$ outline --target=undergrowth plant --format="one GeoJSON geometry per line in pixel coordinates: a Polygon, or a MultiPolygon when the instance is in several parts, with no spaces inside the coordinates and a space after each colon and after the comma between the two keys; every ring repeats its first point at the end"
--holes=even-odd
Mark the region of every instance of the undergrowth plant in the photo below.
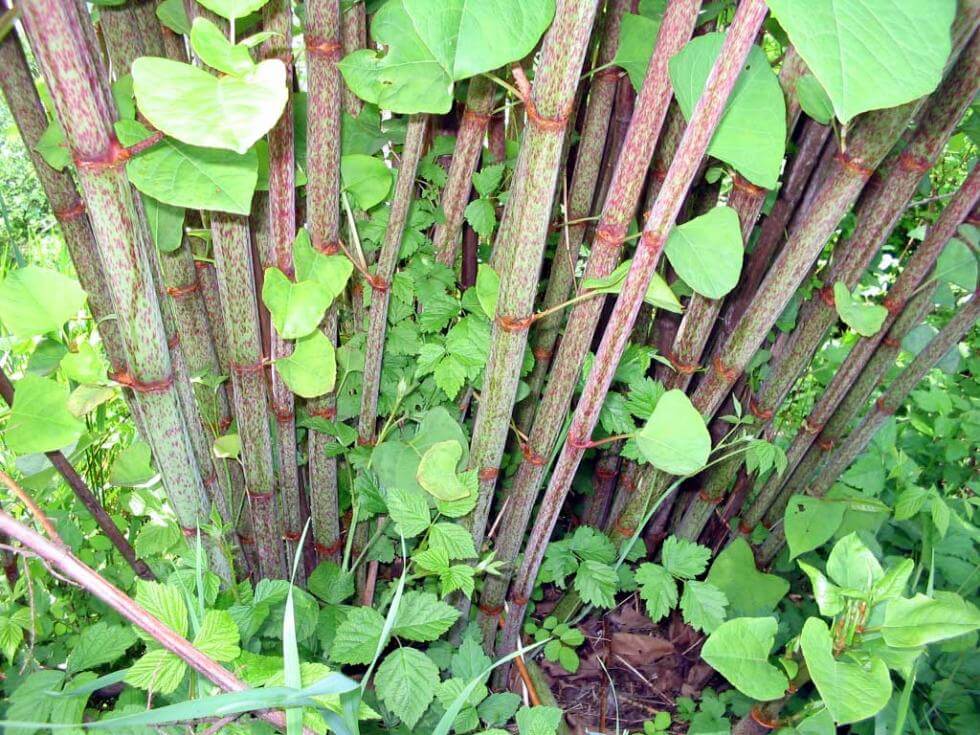
{"type": "Polygon", "coordinates": [[[52,730],[240,734],[558,735],[571,732],[812,735],[977,732],[977,467],[980,432],[978,264],[980,5],[976,0],[493,0],[21,0],[0,7],[0,398],[0,728],[15,735],[52,730]]]}

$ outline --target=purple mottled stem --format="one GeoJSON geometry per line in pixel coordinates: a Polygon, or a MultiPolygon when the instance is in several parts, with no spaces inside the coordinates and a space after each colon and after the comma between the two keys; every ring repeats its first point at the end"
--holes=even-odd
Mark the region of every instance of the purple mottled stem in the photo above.
{"type": "Polygon", "coordinates": [[[665,243],[699,167],[767,11],[763,0],[746,0],[739,5],[722,47],[666,176],[659,195],[647,219],[630,269],[607,325],[594,364],[573,415],[567,441],[561,451],[526,546],[522,564],[510,594],[511,605],[503,633],[503,650],[512,650],[548,541],[581,458],[590,445],[591,435],[617,366],[621,358],[665,243]]]}

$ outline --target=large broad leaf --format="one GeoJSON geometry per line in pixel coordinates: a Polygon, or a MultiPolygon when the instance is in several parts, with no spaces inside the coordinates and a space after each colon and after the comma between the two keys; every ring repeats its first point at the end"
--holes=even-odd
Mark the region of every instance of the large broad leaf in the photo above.
{"type": "MultiPolygon", "coordinates": [[[[933,275],[934,279],[951,283],[971,292],[976,288],[978,268],[977,256],[966,243],[958,238],[952,238],[944,248],[937,261],[933,275]]],[[[980,118],[980,113],[974,112],[974,117],[980,118]]]]}
{"type": "Polygon", "coordinates": [[[758,571],[751,548],[744,538],[738,537],[717,556],[710,569],[705,581],[716,586],[724,592],[729,602],[728,613],[732,616],[756,616],[770,614],[789,590],[789,582],[779,576],[758,571]]]}
{"type": "Polygon", "coordinates": [[[832,636],[825,622],[819,618],[810,617],[805,624],[800,639],[801,648],[812,680],[835,721],[840,725],[856,722],[873,716],[887,704],[891,694],[891,681],[887,666],[879,658],[871,658],[865,663],[850,662],[834,657],[832,636]]]}
{"type": "Polygon", "coordinates": [[[333,297],[314,281],[291,282],[278,268],[266,269],[262,292],[262,301],[269,310],[272,321],[279,335],[285,339],[296,339],[310,334],[318,327],[333,297]]]}
{"type": "Polygon", "coordinates": [[[790,551],[790,560],[808,551],[818,548],[832,537],[840,525],[847,507],[846,503],[830,501],[804,495],[793,495],[788,502],[784,516],[784,527],[787,541],[790,551]]]}
{"type": "Polygon", "coordinates": [[[266,4],[269,0],[200,0],[200,4],[206,8],[214,12],[220,16],[230,20],[241,18],[249,15],[257,11],[266,4]]]}
{"type": "Polygon", "coordinates": [[[860,539],[856,533],[850,533],[839,540],[834,546],[827,560],[826,569],[828,577],[842,588],[869,592],[877,581],[883,577],[884,571],[874,554],[860,539]]]}
{"type": "Polygon", "coordinates": [[[613,63],[626,70],[633,88],[638,92],[642,86],[659,31],[660,21],[641,15],[625,13],[622,20],[619,41],[613,63]]]}
{"type": "Polygon", "coordinates": [[[58,450],[78,440],[86,426],[73,415],[67,408],[68,394],[67,386],[50,379],[27,374],[17,382],[13,405],[4,430],[4,439],[9,450],[16,454],[28,454],[58,450]]]}
{"type": "Polygon", "coordinates": [[[459,500],[468,494],[468,490],[455,471],[464,451],[462,446],[456,439],[435,443],[427,449],[419,461],[416,477],[419,484],[428,492],[436,498],[443,501],[459,500]]]}
{"type": "Polygon", "coordinates": [[[553,18],[555,7],[554,0],[390,0],[377,11],[371,25],[372,39],[388,51],[384,54],[366,49],[355,51],[340,62],[339,67],[348,85],[362,99],[399,113],[445,113],[451,108],[453,82],[495,69],[530,53],[553,18]]]}
{"type": "Polygon", "coordinates": [[[224,149],[244,153],[273,127],[283,112],[289,93],[286,83],[286,68],[279,59],[261,61],[252,72],[239,77],[227,76],[219,78],[191,65],[156,57],[141,57],[132,64],[134,90],[139,110],[153,126],[170,136],[191,145],[224,149]]]}
{"type": "Polygon", "coordinates": [[[743,255],[742,237],[737,213],[729,206],[719,206],[702,215],[674,228],[667,241],[664,252],[678,276],[697,293],[709,299],[718,299],[730,292],[738,282],[741,271],[743,255]]]}
{"type": "Polygon", "coordinates": [[[956,9],[956,0],[931,0],[927,2],[911,2],[907,0],[814,0],[804,3],[793,0],[767,0],[768,5],[798,52],[829,95],[838,118],[845,123],[864,111],[892,107],[916,99],[933,91],[941,79],[944,66],[950,51],[950,28],[956,9]]]}
{"type": "Polygon", "coordinates": [[[275,360],[276,368],[289,389],[299,396],[306,398],[314,398],[330,392],[334,388],[336,376],[336,364],[335,349],[328,338],[317,329],[310,334],[298,340],[291,355],[275,360]]]}
{"type": "Polygon", "coordinates": [[[888,315],[887,309],[880,305],[863,302],[852,295],[845,284],[836,281],[833,288],[835,306],[841,320],[859,334],[866,337],[871,337],[878,333],[888,315]]]}
{"type": "MultiPolygon", "coordinates": [[[[257,156],[254,148],[241,155],[230,151],[188,145],[172,138],[165,138],[158,144],[127,162],[126,169],[131,183],[144,194],[171,206],[221,211],[238,214],[249,214],[257,180],[257,156]]],[[[117,121],[115,129],[123,145],[131,145],[149,136],[150,132],[137,121],[117,121]]]]}
{"type": "Polygon", "coordinates": [[[707,462],[711,449],[711,439],[703,418],[682,391],[675,389],[665,393],[657,403],[646,425],[636,436],[638,448],[643,458],[659,469],[674,475],[689,475],[701,469],[707,462]]]}
{"type": "Polygon", "coordinates": [[[701,655],[705,662],[725,677],[734,687],[747,696],[759,701],[771,701],[783,696],[788,685],[787,677],[768,660],[775,640],[777,621],[770,617],[756,618],[737,618],[724,623],[712,632],[702,648],[701,655]]]}
{"type": "Polygon", "coordinates": [[[363,210],[368,210],[384,200],[390,190],[393,177],[392,172],[383,161],[375,157],[361,154],[352,154],[341,157],[341,177],[344,190],[350,192],[359,208],[363,210]]]}
{"type": "Polygon", "coordinates": [[[970,633],[980,627],[980,609],[956,594],[949,592],[935,592],[935,599],[919,594],[910,599],[900,598],[891,600],[887,606],[881,631],[886,644],[898,648],[912,648],[970,633]]]}
{"type": "Polygon", "coordinates": [[[329,295],[331,301],[342,293],[353,271],[353,263],[344,255],[326,255],[316,250],[313,246],[308,231],[302,227],[294,240],[293,254],[296,277],[298,281],[313,281],[320,285],[329,295]]]}
{"type": "MultiPolygon", "coordinates": [[[[708,149],[709,154],[732,165],[751,182],[765,188],[774,188],[777,182],[785,149],[786,128],[784,96],[776,76],[772,71],[764,52],[759,47],[753,47],[728,102],[725,112],[708,149]]],[[[692,40],[669,61],[669,71],[676,98],[685,118],[689,120],[723,44],[724,33],[710,33],[692,40]]]]}
{"type": "Polygon", "coordinates": [[[18,337],[25,338],[60,330],[66,321],[77,314],[85,303],[85,293],[76,281],[56,271],[31,265],[12,270],[0,284],[0,320],[9,331],[18,337]]]}

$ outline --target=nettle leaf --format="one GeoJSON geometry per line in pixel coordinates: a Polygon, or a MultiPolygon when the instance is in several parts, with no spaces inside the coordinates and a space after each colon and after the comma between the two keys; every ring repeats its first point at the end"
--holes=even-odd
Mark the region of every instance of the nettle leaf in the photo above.
{"type": "Polygon", "coordinates": [[[609,565],[595,560],[587,559],[580,564],[575,576],[574,587],[584,601],[601,608],[612,608],[615,604],[615,595],[618,585],[618,576],[615,569],[609,565]]]}
{"type": "MultiPolygon", "coordinates": [[[[251,203],[257,181],[257,154],[253,148],[240,155],[230,151],[188,145],[172,138],[164,138],[161,142],[130,160],[125,167],[131,183],[143,194],[169,206],[211,210],[247,215],[251,210],[251,203]]],[[[123,145],[131,145],[144,139],[152,133],[137,121],[121,120],[115,124],[116,133],[123,145]]]]}
{"type": "Polygon", "coordinates": [[[563,712],[559,707],[540,706],[523,707],[516,713],[516,719],[519,735],[555,735],[562,721],[563,712]]]}
{"type": "Polygon", "coordinates": [[[341,157],[341,177],[344,190],[350,192],[359,208],[366,211],[370,209],[385,199],[390,191],[393,179],[393,174],[384,161],[372,156],[360,154],[352,154],[341,157]]]}
{"type": "Polygon", "coordinates": [[[262,301],[269,310],[272,321],[279,335],[285,339],[297,339],[310,334],[316,330],[332,300],[330,293],[321,288],[319,284],[313,281],[291,282],[279,268],[270,268],[265,271],[262,293],[262,301]]]}
{"type": "Polygon", "coordinates": [[[841,320],[859,334],[866,337],[871,337],[878,333],[888,315],[888,310],[884,307],[876,304],[866,303],[854,298],[846,285],[840,282],[836,282],[833,288],[835,307],[841,320]]]}
{"type": "MultiPolygon", "coordinates": [[[[761,48],[753,47],[726,106],[725,112],[708,148],[708,154],[730,164],[752,183],[768,189],[776,187],[785,149],[786,127],[785,101],[782,90],[761,48]]],[[[724,41],[724,33],[710,33],[693,39],[669,61],[669,71],[676,98],[685,118],[689,120],[724,41]]]]}
{"type": "Polygon", "coordinates": [[[789,582],[779,576],[758,571],[752,550],[748,542],[743,538],[737,538],[716,557],[705,580],[724,592],[728,600],[728,615],[733,616],[759,616],[771,613],[789,590],[789,582]]]}
{"type": "Polygon", "coordinates": [[[439,683],[439,669],[431,659],[419,650],[403,646],[391,652],[379,666],[375,678],[375,684],[378,695],[387,708],[404,722],[407,727],[414,728],[434,697],[436,688],[439,683]]]}
{"type": "Polygon", "coordinates": [[[674,475],[684,476],[695,473],[707,463],[711,450],[711,439],[703,419],[683,391],[675,389],[666,392],[658,401],[644,428],[636,436],[637,446],[644,459],[659,469],[674,475]]]}
{"type": "Polygon", "coordinates": [[[555,0],[496,0],[492,2],[473,2],[469,0],[390,0],[377,11],[371,24],[371,36],[378,45],[387,49],[385,55],[365,48],[345,57],[338,65],[349,87],[364,100],[398,113],[447,113],[452,103],[453,83],[497,68],[524,57],[532,51],[554,16],[555,0]],[[493,38],[495,43],[487,44],[486,38],[493,38]]]}
{"type": "Polygon", "coordinates": [[[179,35],[188,35],[192,29],[182,0],[164,0],[156,7],[156,15],[162,24],[179,35]]]}
{"type": "Polygon", "coordinates": [[[70,445],[79,439],[85,430],[85,424],[70,412],[67,405],[68,397],[67,386],[50,379],[27,374],[17,382],[14,400],[4,431],[4,439],[8,449],[17,455],[54,451],[70,445]]]}
{"type": "Polygon", "coordinates": [[[788,685],[788,680],[781,670],[768,661],[775,639],[778,622],[772,617],[756,618],[739,618],[725,622],[710,634],[701,651],[701,657],[713,668],[724,676],[734,687],[747,696],[758,701],[770,701],[782,697],[788,685]]]}
{"type": "Polygon", "coordinates": [[[790,551],[790,560],[795,558],[822,545],[831,538],[840,526],[847,508],[846,504],[804,495],[793,495],[787,505],[784,515],[784,527],[787,541],[790,551]]]}
{"type": "Polygon", "coordinates": [[[642,86],[659,31],[660,21],[641,15],[625,13],[622,20],[619,40],[613,63],[626,71],[634,90],[638,92],[642,86]]]}
{"type": "Polygon", "coordinates": [[[22,338],[60,331],[65,322],[77,315],[84,305],[86,297],[78,282],[56,271],[32,265],[10,270],[0,285],[0,320],[12,334],[22,338]]]}
{"type": "Polygon", "coordinates": [[[190,145],[231,150],[243,154],[272,128],[282,114],[289,96],[284,63],[277,59],[270,59],[259,62],[253,71],[242,76],[215,77],[202,69],[183,63],[155,57],[141,57],[134,61],[131,69],[134,82],[134,92],[139,110],[154,127],[168,135],[190,145]]]}
{"type": "Polygon", "coordinates": [[[492,320],[495,316],[500,286],[500,276],[490,265],[480,264],[478,268],[475,287],[478,300],[481,307],[487,317],[492,320]]]}
{"type": "Polygon", "coordinates": [[[336,356],[334,347],[326,336],[317,329],[310,334],[297,340],[293,352],[289,355],[274,361],[275,366],[288,388],[294,393],[304,398],[314,398],[330,392],[334,389],[336,377],[336,356]]]}
{"type": "Polygon", "coordinates": [[[859,721],[875,715],[889,702],[892,689],[888,668],[880,659],[872,657],[864,663],[850,663],[843,658],[835,659],[832,636],[826,624],[821,618],[811,617],[806,622],[800,637],[800,644],[807,667],[813,682],[836,723],[843,725],[859,721]]]}
{"type": "Polygon", "coordinates": [[[725,617],[725,611],[728,603],[726,595],[720,589],[709,583],[690,580],[685,582],[679,605],[685,621],[694,629],[709,633],[713,631],[721,624],[725,617]]]}
{"type": "Polygon", "coordinates": [[[463,446],[456,439],[435,443],[427,449],[420,459],[416,476],[418,483],[428,492],[440,501],[454,501],[468,496],[468,490],[458,477],[456,469],[463,454],[463,446]]]}
{"type": "Polygon", "coordinates": [[[229,20],[233,20],[247,16],[261,9],[269,0],[201,0],[200,4],[206,8],[229,20]]]}
{"type": "Polygon", "coordinates": [[[241,76],[252,72],[256,66],[247,47],[240,45],[232,44],[221,30],[211,21],[203,17],[199,17],[194,20],[190,36],[190,42],[193,49],[203,63],[219,71],[232,75],[241,76]]]}
{"type": "Polygon", "coordinates": [[[506,168],[504,164],[495,164],[484,167],[480,172],[473,174],[472,179],[473,186],[482,197],[488,197],[496,191],[502,182],[504,172],[506,168]]]}
{"type": "Polygon", "coordinates": [[[811,118],[823,124],[827,125],[834,116],[833,104],[829,96],[814,75],[807,73],[797,80],[795,89],[798,100],[803,111],[811,118]]]}
{"type": "Polygon", "coordinates": [[[647,614],[655,624],[676,607],[678,600],[677,583],[668,571],[662,566],[652,563],[643,563],[636,569],[635,580],[639,587],[639,595],[646,603],[647,614]]]}
{"type": "Polygon", "coordinates": [[[697,293],[709,299],[719,299],[732,290],[739,281],[743,257],[743,247],[738,215],[730,206],[718,206],[706,213],[674,228],[668,238],[664,252],[678,276],[697,293]]]}
{"type": "Polygon", "coordinates": [[[395,523],[398,531],[407,538],[412,538],[422,533],[428,528],[430,521],[429,510],[425,495],[419,490],[404,488],[390,488],[388,492],[386,502],[389,515],[395,523]]]}
{"type": "MultiPolygon", "coordinates": [[[[966,243],[957,238],[952,238],[945,247],[937,260],[933,275],[934,279],[951,283],[971,293],[976,288],[978,273],[978,267],[977,256],[966,243]]],[[[974,117],[980,118],[980,113],[974,112],[974,117]]]]}
{"type": "Polygon", "coordinates": [[[127,626],[109,624],[103,620],[82,629],[78,641],[72,648],[67,661],[68,672],[72,674],[113,662],[123,655],[137,640],[136,634],[127,626]]]}
{"type": "Polygon", "coordinates": [[[690,579],[702,574],[712,554],[710,549],[694,542],[671,535],[664,540],[661,553],[663,567],[675,577],[682,579],[690,579]]]}
{"type": "Polygon", "coordinates": [[[343,292],[353,272],[353,264],[345,255],[325,255],[314,248],[309,233],[305,228],[300,228],[293,243],[293,255],[296,278],[299,281],[315,281],[329,294],[331,302],[343,292]]]}
{"type": "Polygon", "coordinates": [[[428,592],[411,591],[404,593],[392,632],[396,636],[418,642],[429,642],[437,639],[455,623],[460,614],[454,607],[438,599],[434,594],[428,592]]]}
{"type": "Polygon", "coordinates": [[[373,660],[383,631],[385,620],[375,608],[361,606],[349,609],[346,617],[337,628],[330,654],[331,659],[339,663],[350,664],[368,664],[373,660]]]}
{"type": "Polygon", "coordinates": [[[892,599],[887,605],[881,630],[885,643],[895,648],[912,648],[967,634],[980,628],[980,609],[953,592],[937,591],[933,599],[920,593],[909,599],[904,598],[892,599]]]}
{"type": "MultiPolygon", "coordinates": [[[[654,273],[644,298],[647,303],[657,308],[663,309],[672,313],[683,313],[683,308],[678,299],[664,279],[659,274],[654,273]]],[[[582,289],[607,294],[619,294],[621,291],[632,263],[631,259],[626,259],[611,273],[606,277],[585,279],[582,284],[582,289]]]]}
{"type": "Polygon", "coordinates": [[[937,0],[927,3],[911,3],[900,0],[815,0],[804,5],[790,0],[767,0],[768,5],[798,52],[832,100],[837,116],[844,124],[866,110],[889,108],[916,99],[933,91],[940,82],[945,63],[950,53],[950,29],[956,10],[956,0],[937,0]]]}

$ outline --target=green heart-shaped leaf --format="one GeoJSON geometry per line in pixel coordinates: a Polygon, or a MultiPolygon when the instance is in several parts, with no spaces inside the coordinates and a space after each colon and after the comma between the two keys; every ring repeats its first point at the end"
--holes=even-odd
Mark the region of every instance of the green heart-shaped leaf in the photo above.
{"type": "Polygon", "coordinates": [[[315,329],[311,334],[298,340],[291,355],[276,360],[275,365],[283,380],[291,391],[304,398],[314,398],[325,394],[334,389],[336,374],[335,348],[323,333],[315,329]]]}
{"type": "Polygon", "coordinates": [[[203,70],[184,63],[153,57],[140,57],[132,65],[134,92],[139,110],[153,126],[170,136],[191,145],[218,148],[244,153],[273,127],[282,114],[289,95],[284,64],[278,58],[259,62],[252,72],[239,76],[215,77],[203,70]]]}
{"type": "Polygon", "coordinates": [[[12,270],[0,284],[0,319],[9,331],[18,337],[25,338],[60,330],[66,321],[77,314],[85,303],[85,293],[76,281],[54,270],[30,265],[12,270]]]}
{"type": "Polygon", "coordinates": [[[693,474],[706,464],[711,451],[711,439],[702,416],[682,391],[675,389],[666,392],[659,400],[645,426],[636,436],[637,446],[643,458],[659,469],[680,476],[693,474]]]}
{"type": "Polygon", "coordinates": [[[332,300],[330,294],[314,281],[291,282],[278,268],[266,269],[262,292],[262,301],[269,310],[273,324],[281,337],[285,339],[297,339],[310,334],[317,328],[332,300]]]}
{"type": "Polygon", "coordinates": [[[674,228],[667,241],[664,251],[676,273],[696,292],[709,299],[719,299],[732,290],[739,281],[743,256],[742,239],[738,215],[730,206],[719,206],[702,215],[674,228]]]}
{"type": "Polygon", "coordinates": [[[67,406],[68,396],[67,386],[50,379],[27,374],[17,382],[13,405],[5,426],[4,439],[9,450],[16,454],[30,454],[58,450],[78,440],[85,429],[85,424],[72,415],[67,406]]]}
{"type": "Polygon", "coordinates": [[[712,632],[702,649],[701,655],[705,662],[721,674],[737,689],[747,696],[759,701],[771,701],[783,696],[788,685],[787,677],[768,660],[775,640],[777,621],[771,617],[755,618],[737,618],[724,623],[712,632]]]}
{"type": "Polygon", "coordinates": [[[456,474],[456,468],[463,453],[463,446],[457,440],[449,440],[435,443],[426,450],[419,463],[416,478],[419,484],[438,500],[449,501],[459,500],[468,494],[468,490],[456,474]]]}

